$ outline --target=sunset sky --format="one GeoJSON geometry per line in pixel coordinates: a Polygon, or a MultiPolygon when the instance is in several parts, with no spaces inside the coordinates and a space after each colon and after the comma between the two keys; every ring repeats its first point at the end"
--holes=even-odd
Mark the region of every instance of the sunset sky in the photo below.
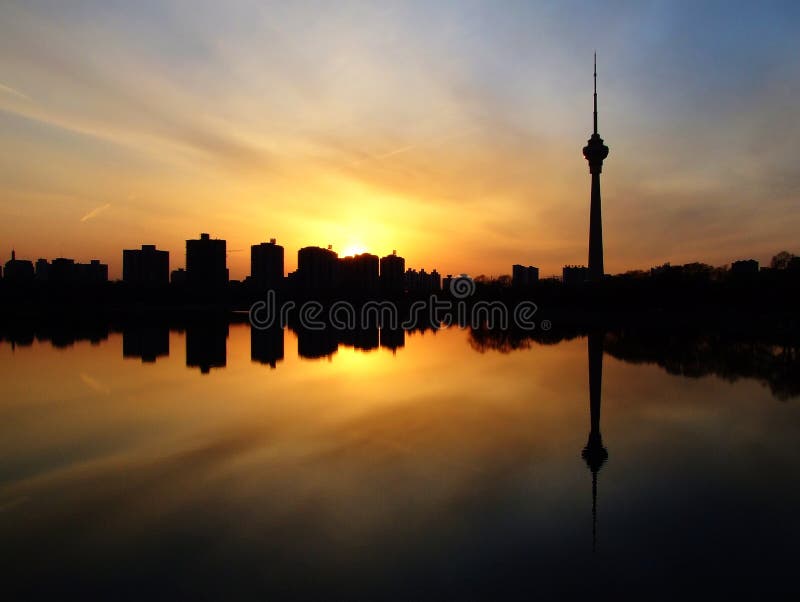
{"type": "Polygon", "coordinates": [[[539,265],[544,276],[587,259],[590,173],[580,151],[591,132],[592,52],[598,53],[601,134],[611,150],[602,174],[606,271],[610,272],[697,260],[719,265],[750,256],[765,262],[780,249],[798,252],[800,177],[796,150],[800,140],[800,4],[793,2],[479,2],[374,2],[137,1],[51,2],[3,0],[0,11],[0,257],[4,263],[13,247],[24,258],[63,256],[107,261],[112,279],[121,275],[121,249],[148,243],[170,250],[172,269],[184,266],[184,240],[205,232],[228,240],[230,277],[243,278],[249,271],[249,245],[275,237],[286,247],[286,271],[294,269],[299,246],[331,244],[341,254],[364,249],[383,256],[396,248],[410,266],[448,273],[505,274],[513,262],[539,265]]]}

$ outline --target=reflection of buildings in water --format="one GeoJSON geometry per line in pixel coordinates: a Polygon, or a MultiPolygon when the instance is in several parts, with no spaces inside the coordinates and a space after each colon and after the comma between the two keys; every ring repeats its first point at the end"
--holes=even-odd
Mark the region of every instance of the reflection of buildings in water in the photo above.
{"type": "Polygon", "coordinates": [[[307,359],[317,359],[333,355],[338,349],[338,341],[336,337],[336,332],[330,328],[325,328],[321,330],[311,330],[300,328],[295,330],[298,342],[298,356],[307,359]]]}
{"type": "Polygon", "coordinates": [[[340,343],[346,346],[352,347],[359,350],[368,351],[379,348],[379,334],[377,326],[369,328],[348,330],[338,331],[338,339],[340,343]]]}
{"type": "Polygon", "coordinates": [[[36,329],[36,338],[40,341],[50,341],[51,345],[57,348],[64,348],[73,346],[77,342],[88,341],[92,344],[98,344],[102,341],[107,339],[109,335],[109,328],[107,324],[91,322],[84,323],[53,323],[45,325],[36,329]]]}
{"type": "Polygon", "coordinates": [[[140,358],[143,363],[154,363],[158,357],[169,357],[169,328],[165,325],[136,325],[124,327],[122,331],[123,353],[123,358],[140,358]]]}
{"type": "Polygon", "coordinates": [[[188,324],[186,330],[186,367],[199,367],[203,374],[208,373],[211,368],[226,367],[228,321],[214,321],[210,320],[205,322],[196,322],[188,324]]]}
{"type": "MultiPolygon", "coordinates": [[[[739,378],[753,378],[769,387],[774,397],[783,401],[800,395],[800,345],[791,335],[785,340],[773,334],[758,336],[735,335],[723,332],[697,333],[673,329],[631,328],[607,332],[603,338],[603,353],[627,363],[654,363],[671,374],[692,378],[709,375],[714,375],[732,382],[739,378]]],[[[535,331],[504,330],[481,328],[470,328],[469,345],[480,353],[492,350],[504,353],[529,348],[533,342],[541,345],[554,344],[580,336],[585,330],[575,327],[565,330],[535,331]]]]}
{"type": "Polygon", "coordinates": [[[800,346],[795,338],[790,337],[737,337],[724,333],[684,333],[672,330],[640,330],[630,329],[609,333],[606,339],[605,350],[610,356],[632,363],[654,363],[671,374],[692,378],[714,375],[731,382],[739,378],[752,378],[769,387],[773,396],[781,401],[800,396],[800,346]]]}
{"type": "Polygon", "coordinates": [[[410,335],[417,333],[424,334],[428,332],[435,334],[442,328],[442,323],[438,321],[429,321],[426,319],[421,319],[418,323],[411,327],[403,328],[410,335]]]}
{"type": "Polygon", "coordinates": [[[313,359],[331,356],[337,351],[339,344],[363,351],[372,351],[381,347],[387,348],[395,351],[405,345],[405,330],[401,328],[391,329],[381,329],[374,327],[359,329],[344,330],[327,327],[321,330],[311,330],[300,328],[292,328],[298,337],[298,354],[300,358],[313,359]]]}
{"type": "Polygon", "coordinates": [[[596,549],[597,487],[597,477],[598,473],[608,458],[608,452],[603,445],[600,424],[602,381],[603,333],[595,333],[588,334],[589,385],[590,407],[590,431],[587,443],[581,454],[592,474],[592,550],[596,549]]]}
{"type": "Polygon", "coordinates": [[[483,353],[490,351],[497,351],[501,353],[509,353],[520,350],[530,349],[534,344],[541,345],[555,345],[562,342],[572,340],[583,335],[583,331],[576,328],[570,328],[557,330],[521,330],[513,328],[507,329],[490,329],[483,323],[479,328],[470,327],[468,343],[476,352],[483,353]]]}
{"type": "Polygon", "coordinates": [[[274,369],[278,361],[284,360],[284,330],[279,326],[261,330],[251,327],[250,332],[251,354],[251,361],[268,365],[274,369]]]}
{"type": "Polygon", "coordinates": [[[379,333],[380,339],[379,343],[382,348],[390,349],[394,353],[396,353],[397,349],[404,347],[405,343],[405,330],[401,328],[382,328],[379,333]]]}
{"type": "Polygon", "coordinates": [[[61,321],[56,317],[53,321],[39,321],[24,319],[15,319],[0,325],[0,341],[6,341],[14,348],[18,345],[24,347],[32,345],[36,341],[43,343],[49,342],[55,348],[68,348],[79,342],[88,341],[95,346],[109,337],[109,325],[103,322],[87,321],[61,321]]]}

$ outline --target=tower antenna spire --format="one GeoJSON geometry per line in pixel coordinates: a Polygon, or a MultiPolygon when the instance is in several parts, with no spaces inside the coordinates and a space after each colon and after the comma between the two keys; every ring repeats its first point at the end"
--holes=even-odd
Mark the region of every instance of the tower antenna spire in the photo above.
{"type": "Polygon", "coordinates": [[[597,102],[597,81],[596,58],[596,51],[594,54],[594,111],[593,115],[594,129],[594,134],[598,134],[598,125],[597,102]]]}

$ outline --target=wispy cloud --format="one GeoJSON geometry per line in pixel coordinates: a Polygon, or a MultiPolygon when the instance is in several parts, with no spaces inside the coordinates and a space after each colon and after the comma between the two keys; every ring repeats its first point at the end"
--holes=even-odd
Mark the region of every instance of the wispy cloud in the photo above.
{"type": "Polygon", "coordinates": [[[373,158],[378,159],[382,159],[391,157],[395,155],[410,151],[410,150],[414,149],[416,145],[408,145],[401,147],[388,152],[382,154],[374,155],[373,158]]]}
{"type": "Polygon", "coordinates": [[[382,153],[371,154],[362,159],[353,162],[352,166],[357,167],[368,161],[381,160],[389,158],[409,152],[419,148],[428,148],[437,147],[464,137],[475,134],[479,129],[476,127],[471,127],[446,135],[427,139],[423,139],[414,144],[407,144],[382,153]]]}
{"type": "Polygon", "coordinates": [[[25,100],[31,100],[29,96],[18,90],[9,86],[4,85],[0,82],[0,92],[12,95],[25,100]]]}
{"type": "Polygon", "coordinates": [[[105,204],[97,207],[93,209],[80,218],[80,222],[85,222],[90,220],[96,217],[100,214],[112,206],[109,202],[105,204]]]}

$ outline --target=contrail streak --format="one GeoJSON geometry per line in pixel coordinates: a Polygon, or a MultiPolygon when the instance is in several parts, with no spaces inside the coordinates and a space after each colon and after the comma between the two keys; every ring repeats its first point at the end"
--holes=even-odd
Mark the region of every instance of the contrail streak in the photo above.
{"type": "Polygon", "coordinates": [[[95,217],[107,209],[112,205],[109,203],[102,205],[93,209],[89,212],[80,218],[80,222],[85,222],[95,217]]]}

